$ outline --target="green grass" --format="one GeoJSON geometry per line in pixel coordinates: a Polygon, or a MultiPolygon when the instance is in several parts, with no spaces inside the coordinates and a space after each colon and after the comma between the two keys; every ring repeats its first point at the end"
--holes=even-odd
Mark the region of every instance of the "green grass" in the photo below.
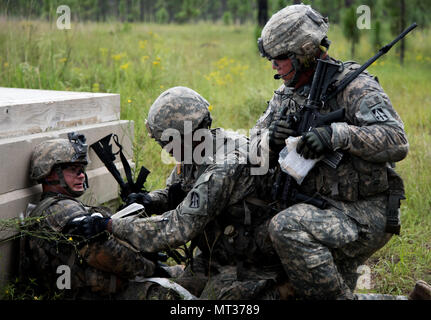
{"type": "MultiPolygon", "coordinates": [[[[214,127],[249,130],[266,107],[266,102],[281,83],[273,80],[273,73],[270,63],[258,55],[254,34],[254,26],[228,26],[204,24],[193,25],[107,24],[72,24],[72,30],[56,30],[55,25],[37,21],[8,21],[0,18],[0,86],[60,90],[121,93],[121,118],[135,120],[134,152],[138,167],[143,164],[152,171],[146,186],[149,190],[162,187],[172,165],[160,164],[160,147],[147,136],[144,123],[149,107],[159,94],[170,87],[181,85],[194,89],[207,99],[211,104],[214,127]]],[[[410,145],[409,155],[397,167],[405,182],[408,199],[402,203],[402,236],[395,237],[369,260],[374,280],[373,292],[407,294],[417,279],[423,279],[431,283],[431,186],[430,182],[431,172],[431,93],[431,31],[417,29],[409,36],[405,66],[399,66],[396,48],[368,69],[371,73],[378,76],[381,83],[404,122],[410,145]]],[[[350,47],[338,26],[332,26],[329,36],[333,42],[329,53],[337,59],[350,60],[350,47]]],[[[357,48],[356,60],[362,63],[375,53],[367,31],[363,31],[360,44],[357,48]]],[[[392,39],[386,35],[386,43],[392,39]]]]}

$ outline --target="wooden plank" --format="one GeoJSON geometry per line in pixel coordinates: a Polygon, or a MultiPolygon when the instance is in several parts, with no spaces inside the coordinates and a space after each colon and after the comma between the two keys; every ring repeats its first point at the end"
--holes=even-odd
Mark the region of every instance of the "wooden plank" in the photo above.
{"type": "Polygon", "coordinates": [[[115,94],[59,91],[10,88],[0,87],[0,138],[45,132],[54,129],[59,129],[89,124],[111,121],[120,119],[120,94],[115,94]]]}
{"type": "MultiPolygon", "coordinates": [[[[111,133],[117,134],[122,145],[126,158],[131,159],[133,154],[132,144],[133,136],[133,121],[123,120],[77,127],[59,130],[43,133],[10,138],[0,139],[0,156],[1,160],[0,177],[0,195],[16,190],[27,188],[33,185],[29,178],[30,160],[33,147],[44,140],[56,138],[67,138],[67,132],[76,131],[85,134],[87,140],[87,144],[90,145],[98,140],[111,133]]],[[[87,169],[90,170],[104,166],[90,147],[89,156],[91,162],[87,169]]],[[[115,146],[112,151],[119,149],[115,146]]],[[[116,161],[121,161],[118,156],[116,161]]]]}

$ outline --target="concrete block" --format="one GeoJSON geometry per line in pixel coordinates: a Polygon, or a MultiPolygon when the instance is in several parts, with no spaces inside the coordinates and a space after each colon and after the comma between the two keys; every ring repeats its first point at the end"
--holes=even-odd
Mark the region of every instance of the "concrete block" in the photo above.
{"type": "MultiPolygon", "coordinates": [[[[67,138],[67,133],[73,131],[77,131],[86,135],[88,146],[111,133],[117,134],[122,145],[126,158],[131,159],[133,155],[132,143],[133,137],[133,122],[126,120],[120,120],[71,128],[36,134],[10,138],[0,139],[0,151],[2,166],[0,169],[0,195],[16,190],[27,188],[33,185],[29,177],[30,163],[31,153],[35,145],[45,140],[56,138],[67,138]]],[[[92,149],[89,147],[89,157],[91,162],[87,168],[90,170],[104,166],[92,149]]],[[[119,149],[113,144],[113,151],[115,152],[119,149]]],[[[120,162],[119,155],[116,160],[120,162]]]]}
{"type": "Polygon", "coordinates": [[[10,88],[0,87],[0,138],[45,132],[50,130],[111,121],[120,119],[120,94],[59,91],[10,88]]]}

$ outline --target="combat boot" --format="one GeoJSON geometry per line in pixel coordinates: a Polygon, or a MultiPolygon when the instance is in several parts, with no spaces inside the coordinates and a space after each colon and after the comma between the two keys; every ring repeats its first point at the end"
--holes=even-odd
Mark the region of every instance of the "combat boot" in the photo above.
{"type": "Polygon", "coordinates": [[[417,281],[413,290],[408,296],[409,300],[431,300],[431,286],[423,280],[418,280],[420,281],[417,281]]]}

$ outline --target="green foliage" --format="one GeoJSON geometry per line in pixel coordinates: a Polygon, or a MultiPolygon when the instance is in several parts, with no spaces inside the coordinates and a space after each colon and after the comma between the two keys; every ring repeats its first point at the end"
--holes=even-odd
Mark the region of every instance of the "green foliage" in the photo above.
{"type": "Polygon", "coordinates": [[[373,47],[375,50],[376,51],[380,49],[383,45],[382,32],[382,25],[380,21],[378,20],[376,20],[373,24],[372,31],[373,29],[372,37],[372,41],[373,47]]]}
{"type": "Polygon", "coordinates": [[[185,23],[190,21],[196,17],[200,14],[200,10],[196,9],[197,5],[197,1],[195,0],[183,0],[181,11],[176,14],[175,17],[176,22],[181,23],[185,23]]]}
{"type": "Polygon", "coordinates": [[[156,20],[157,23],[164,24],[169,22],[169,14],[167,10],[163,7],[162,7],[156,12],[155,16],[156,20]]]}
{"type": "Polygon", "coordinates": [[[226,25],[226,26],[231,24],[232,22],[232,14],[230,12],[226,12],[223,14],[222,21],[223,19],[223,24],[226,25]]]}
{"type": "Polygon", "coordinates": [[[355,47],[359,41],[360,33],[358,28],[357,27],[356,23],[357,19],[356,12],[356,8],[352,7],[345,9],[343,16],[342,23],[343,21],[343,33],[346,38],[350,41],[351,47],[351,56],[354,57],[355,55],[355,47]]]}

